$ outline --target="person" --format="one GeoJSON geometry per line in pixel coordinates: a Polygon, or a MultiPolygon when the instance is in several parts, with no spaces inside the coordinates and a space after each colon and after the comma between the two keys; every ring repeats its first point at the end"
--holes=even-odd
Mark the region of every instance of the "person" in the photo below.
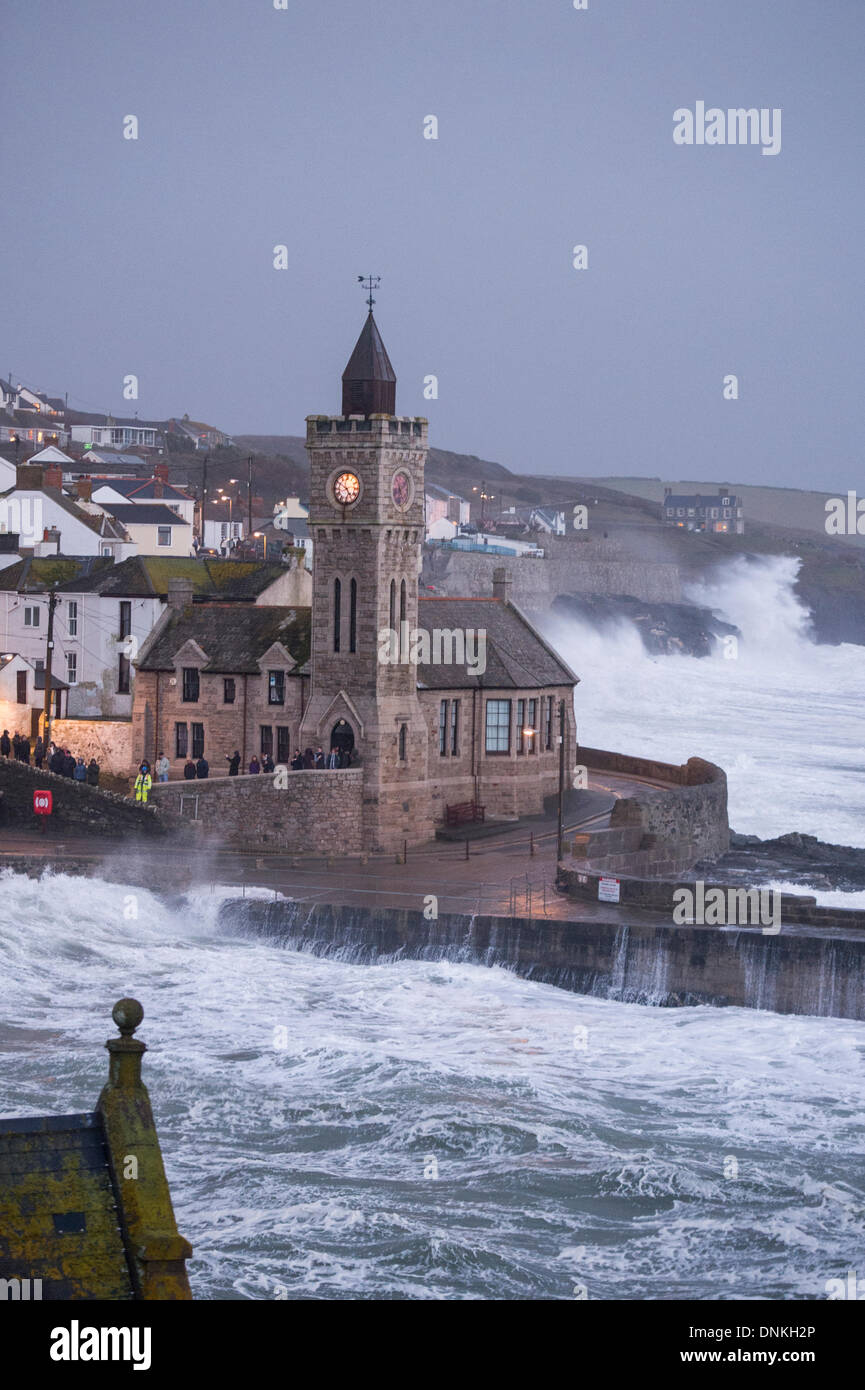
{"type": "Polygon", "coordinates": [[[42,769],[43,764],[46,754],[45,746],[40,734],[37,738],[34,748],[34,763],[37,769],[42,769]]]}
{"type": "Polygon", "coordinates": [[[344,748],[339,751],[339,768],[348,768],[351,764],[351,750],[344,748]]]}
{"type": "Polygon", "coordinates": [[[339,753],[337,748],[333,745],[327,760],[327,768],[333,770],[339,768],[339,753]]]}
{"type": "Polygon", "coordinates": [[[199,779],[207,779],[209,774],[209,764],[202,753],[195,765],[196,771],[196,777],[199,779]]]}
{"type": "Polygon", "coordinates": [[[239,768],[241,760],[241,755],[237,749],[232,755],[226,755],[226,759],[229,764],[228,776],[239,776],[239,768]]]}
{"type": "Polygon", "coordinates": [[[163,751],[157,760],[155,769],[160,783],[169,782],[170,763],[163,751]]]}
{"type": "Polygon", "coordinates": [[[325,768],[325,758],[322,747],[320,745],[315,752],[315,767],[317,770],[321,770],[325,768]]]}
{"type": "Polygon", "coordinates": [[[249,775],[258,775],[261,771],[261,767],[257,758],[254,754],[249,763],[249,775]]]}
{"type": "Polygon", "coordinates": [[[184,766],[183,775],[186,780],[191,780],[196,778],[196,764],[189,758],[184,766]]]}
{"type": "Polygon", "coordinates": [[[134,783],[135,801],[141,804],[147,804],[149,795],[152,785],[152,779],[148,763],[143,761],[139,766],[139,771],[134,783]]]}
{"type": "Polygon", "coordinates": [[[87,777],[87,768],[82,757],[78,757],[73,773],[74,780],[81,783],[85,782],[87,777]]]}
{"type": "Polygon", "coordinates": [[[12,743],[10,738],[8,729],[4,729],[0,738],[0,756],[7,758],[11,757],[12,749],[12,743]]]}
{"type": "Polygon", "coordinates": [[[21,734],[19,745],[19,754],[21,762],[30,765],[30,756],[31,752],[29,739],[21,734]]]}
{"type": "Polygon", "coordinates": [[[92,757],[87,767],[87,781],[88,785],[99,787],[100,765],[92,757]]]}
{"type": "Polygon", "coordinates": [[[275,768],[274,760],[270,753],[266,753],[263,757],[262,762],[262,772],[266,774],[274,773],[275,768]]]}
{"type": "Polygon", "coordinates": [[[300,750],[298,749],[290,765],[292,770],[302,770],[303,766],[303,756],[300,750]]]}
{"type": "Polygon", "coordinates": [[[17,729],[12,738],[12,751],[14,759],[20,761],[20,736],[17,729]]]}
{"type": "Polygon", "coordinates": [[[64,750],[64,762],[63,775],[70,779],[74,776],[75,760],[68,748],[64,750]]]}
{"type": "Polygon", "coordinates": [[[303,765],[305,769],[313,769],[315,764],[314,755],[312,748],[308,748],[304,750],[303,765]]]}
{"type": "Polygon", "coordinates": [[[65,758],[61,749],[55,745],[49,763],[50,771],[56,775],[64,776],[65,758]]]}

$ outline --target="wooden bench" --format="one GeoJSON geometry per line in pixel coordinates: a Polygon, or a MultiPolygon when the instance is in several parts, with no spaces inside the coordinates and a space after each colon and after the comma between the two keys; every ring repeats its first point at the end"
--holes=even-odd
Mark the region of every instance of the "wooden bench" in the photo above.
{"type": "Polygon", "coordinates": [[[483,822],[485,818],[485,807],[471,801],[452,805],[445,805],[445,821],[448,826],[457,825],[470,822],[483,822]]]}

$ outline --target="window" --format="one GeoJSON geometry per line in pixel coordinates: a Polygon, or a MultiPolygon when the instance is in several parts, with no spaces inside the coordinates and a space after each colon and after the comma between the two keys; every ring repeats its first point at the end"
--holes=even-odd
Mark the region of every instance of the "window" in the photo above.
{"type": "Polygon", "coordinates": [[[119,637],[121,641],[131,634],[131,625],[132,627],[131,612],[132,605],[130,600],[121,600],[119,604],[119,637]]]}
{"type": "Polygon", "coordinates": [[[334,580],[333,601],[333,650],[338,653],[340,650],[341,628],[341,582],[338,578],[334,580]]]}
{"type": "Polygon", "coordinates": [[[398,744],[399,746],[399,759],[404,762],[407,758],[407,724],[400,724],[398,744]]]}
{"type": "Polygon", "coordinates": [[[458,756],[459,724],[459,700],[455,700],[451,702],[450,741],[450,751],[452,756],[458,756]]]}
{"type": "Polygon", "coordinates": [[[192,757],[196,760],[204,756],[204,725],[201,723],[192,723],[192,757]]]}
{"type": "Polygon", "coordinates": [[[485,749],[488,754],[507,754],[510,750],[511,700],[488,700],[486,706],[486,730],[485,749]]]}
{"type": "Polygon", "coordinates": [[[188,727],[186,723],[175,723],[175,754],[176,758],[186,758],[188,750],[188,727]]]}
{"type": "Polygon", "coordinates": [[[118,659],[118,672],[117,693],[128,694],[130,691],[130,663],[129,658],[121,654],[118,659]]]}
{"type": "Polygon", "coordinates": [[[402,580],[400,587],[400,624],[407,622],[407,592],[405,580],[402,580]]]}
{"type": "Polygon", "coordinates": [[[526,703],[524,699],[517,700],[517,729],[516,733],[517,747],[517,754],[522,755],[525,751],[525,711],[526,703]]]}
{"type": "Polygon", "coordinates": [[[288,727],[282,726],[277,726],[277,762],[281,764],[287,764],[289,760],[289,731],[288,727]]]}
{"type": "Polygon", "coordinates": [[[350,605],[349,628],[349,649],[350,653],[356,653],[357,615],[357,581],[353,577],[350,582],[350,605]]]}
{"type": "Polygon", "coordinates": [[[69,600],[67,610],[67,629],[69,637],[76,637],[78,633],[78,605],[77,601],[69,600]]]}
{"type": "Polygon", "coordinates": [[[268,703],[271,705],[284,705],[285,701],[285,673],[282,671],[272,671],[268,672],[268,703]]]}
{"type": "Polygon", "coordinates": [[[389,626],[392,631],[395,629],[396,617],[396,583],[393,578],[390,582],[389,613],[389,626]]]}
{"type": "Polygon", "coordinates": [[[550,695],[546,700],[545,730],[544,737],[544,746],[546,750],[551,750],[553,746],[552,739],[553,699],[550,695]]]}
{"type": "Polygon", "coordinates": [[[531,733],[527,735],[527,751],[530,753],[536,751],[535,735],[537,730],[537,700],[533,698],[528,700],[528,717],[527,728],[531,729],[531,733]]]}
{"type": "Polygon", "coordinates": [[[40,627],[40,611],[39,607],[25,607],[24,612],[24,623],[25,627],[40,627]]]}
{"type": "Polygon", "coordinates": [[[102,556],[110,558],[112,555],[112,548],[109,546],[102,546],[102,556]]]}
{"type": "Polygon", "coordinates": [[[172,540],[172,526],[157,526],[157,544],[161,547],[170,547],[172,540]]]}
{"type": "Polygon", "coordinates": [[[444,757],[447,753],[448,709],[448,700],[442,700],[440,704],[439,729],[439,754],[444,757]]]}
{"type": "Polygon", "coordinates": [[[198,668],[182,668],[182,701],[188,703],[195,703],[199,701],[200,681],[198,668]]]}
{"type": "Polygon", "coordinates": [[[77,684],[77,654],[73,652],[67,652],[66,656],[67,666],[67,684],[72,685],[77,684]]]}
{"type": "Polygon", "coordinates": [[[273,730],[272,726],[260,726],[260,750],[262,757],[273,754],[273,730]]]}
{"type": "Polygon", "coordinates": [[[16,676],[17,692],[17,704],[27,704],[27,671],[19,671],[16,676]]]}
{"type": "Polygon", "coordinates": [[[224,678],[224,704],[233,704],[235,701],[236,690],[234,678],[224,678]]]}

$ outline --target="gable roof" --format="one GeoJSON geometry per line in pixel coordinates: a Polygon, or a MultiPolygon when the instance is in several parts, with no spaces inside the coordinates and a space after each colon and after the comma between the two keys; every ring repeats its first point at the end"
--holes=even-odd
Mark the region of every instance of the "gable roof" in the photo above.
{"type": "Polygon", "coordinates": [[[103,503],[110,515],[127,528],[134,525],[172,525],[188,527],[189,523],[166,505],[156,504],[152,505],[131,503],[115,504],[103,503]]]}
{"type": "MultiPolygon", "coordinates": [[[[579,679],[515,606],[496,598],[474,598],[420,597],[418,626],[426,631],[464,629],[485,634],[485,652],[486,668],[481,678],[484,689],[525,689],[576,684],[579,679]]],[[[477,688],[478,678],[464,665],[433,663],[418,665],[418,685],[428,689],[477,688]]]]}
{"type": "Polygon", "coordinates": [[[295,671],[308,660],[310,648],[311,613],[310,608],[277,606],[228,606],[221,603],[208,603],[169,611],[165,625],[158,630],[137,663],[138,669],[149,671],[174,670],[175,656],[186,642],[193,641],[207,654],[208,660],[203,669],[206,673],[260,674],[259,660],[275,642],[281,642],[296,663],[295,671]]]}
{"type": "MultiPolygon", "coordinates": [[[[93,479],[93,494],[103,488],[109,488],[126,497],[157,499],[156,486],[159,480],[152,477],[147,479],[122,477],[93,479]]],[[[170,483],[162,482],[161,498],[165,500],[171,498],[183,501],[194,501],[188,493],[170,483]]]]}

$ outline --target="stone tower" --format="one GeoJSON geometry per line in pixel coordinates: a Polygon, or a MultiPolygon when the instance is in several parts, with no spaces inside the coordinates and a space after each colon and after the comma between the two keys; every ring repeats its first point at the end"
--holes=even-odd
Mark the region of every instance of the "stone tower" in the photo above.
{"type": "Polygon", "coordinates": [[[395,376],[371,310],[343,375],[342,416],[307,416],[307,450],[310,462],[310,524],[313,540],[312,675],[310,700],[300,730],[303,745],[321,744],[327,754],[334,743],[352,745],[363,774],[363,844],[369,850],[390,850],[431,838],[434,830],[427,783],[429,735],[417,695],[417,667],[409,661],[408,633],[417,626],[419,577],[424,529],[424,472],[427,449],[427,419],[395,415],[395,376]]]}

